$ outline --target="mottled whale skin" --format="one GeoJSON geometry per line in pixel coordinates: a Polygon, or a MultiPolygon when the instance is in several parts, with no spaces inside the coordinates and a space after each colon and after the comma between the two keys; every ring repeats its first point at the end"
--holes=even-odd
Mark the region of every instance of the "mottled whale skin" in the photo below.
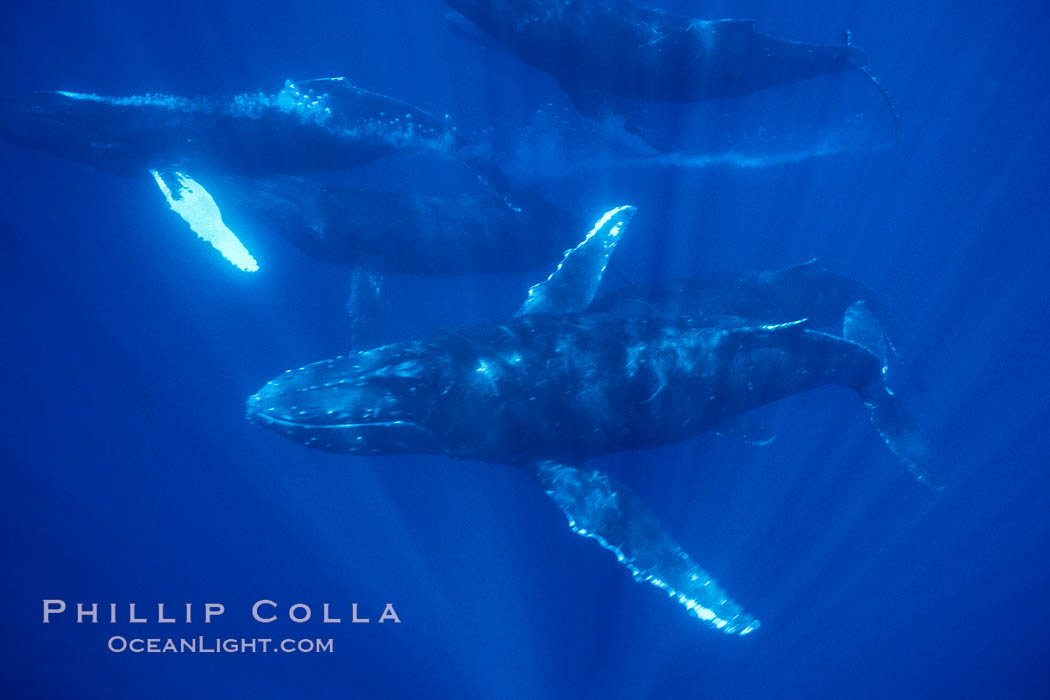
{"type": "MultiPolygon", "coordinates": [[[[626,286],[596,299],[590,308],[594,311],[616,311],[621,314],[687,316],[715,319],[722,316],[745,318],[757,323],[777,324],[805,318],[807,328],[840,331],[851,307],[860,302],[874,318],[884,351],[877,352],[886,363],[890,354],[900,363],[905,363],[899,340],[900,334],[893,318],[873,291],[853,278],[826,270],[815,260],[782,269],[751,271],[722,271],[689,278],[667,280],[651,284],[626,286]]],[[[921,385],[921,374],[909,364],[904,373],[921,385]]]]}
{"type": "Polygon", "coordinates": [[[249,401],[252,418],[312,447],[351,454],[381,454],[420,451],[521,466],[545,459],[577,464],[607,454],[662,445],[698,436],[726,419],[784,397],[831,383],[863,390],[880,379],[878,358],[859,346],[827,334],[796,327],[710,327],[707,322],[668,317],[628,318],[606,312],[568,315],[528,315],[494,326],[463,328],[311,365],[275,379],[249,401]],[[374,432],[375,423],[402,425],[388,437],[374,432]],[[405,434],[415,435],[419,441],[404,439],[405,434]]]}
{"type": "Polygon", "coordinates": [[[641,7],[619,0],[446,0],[447,4],[525,62],[554,76],[580,108],[597,98],[616,97],[674,103],[682,103],[744,95],[775,86],[859,67],[866,63],[863,53],[851,45],[816,45],[775,39],[756,32],[752,21],[731,19],[708,21],[641,7]]]}
{"type": "Polygon", "coordinates": [[[516,207],[508,207],[504,199],[486,190],[448,194],[427,194],[412,192],[387,192],[323,186],[315,180],[292,177],[245,178],[241,177],[209,178],[205,183],[222,209],[224,219],[234,230],[245,232],[264,230],[279,234],[314,259],[336,265],[361,267],[374,274],[443,277],[473,274],[525,274],[549,269],[566,249],[576,244],[582,225],[577,217],[529,192],[513,193],[516,207]]]}
{"type": "Polygon", "coordinates": [[[307,446],[352,455],[427,453],[513,465],[527,469],[568,519],[571,529],[610,550],[635,577],[664,590],[695,616],[726,633],[748,634],[760,623],[745,611],[676,543],[628,487],[611,476],[580,466],[590,459],[616,452],[662,445],[691,438],[758,406],[831,383],[855,389],[882,439],[921,481],[933,481],[929,447],[909,415],[883,384],[880,357],[852,338],[873,337],[877,321],[863,305],[850,307],[851,322],[843,324],[845,338],[806,329],[802,322],[759,326],[742,319],[638,314],[588,310],[598,285],[633,208],[623,207],[608,212],[577,247],[569,251],[548,279],[532,288],[517,316],[502,323],[441,331],[423,339],[403,342],[308,365],[273,379],[247,401],[248,419],[307,446]]]}
{"type": "Polygon", "coordinates": [[[277,94],[256,93],[214,98],[190,98],[167,95],[112,97],[70,92],[46,92],[0,97],[0,137],[104,170],[121,174],[144,174],[147,170],[184,170],[255,175],[335,170],[359,166],[397,151],[425,151],[447,156],[459,152],[464,144],[453,128],[443,119],[395,99],[359,88],[343,78],[289,81],[277,94]]]}

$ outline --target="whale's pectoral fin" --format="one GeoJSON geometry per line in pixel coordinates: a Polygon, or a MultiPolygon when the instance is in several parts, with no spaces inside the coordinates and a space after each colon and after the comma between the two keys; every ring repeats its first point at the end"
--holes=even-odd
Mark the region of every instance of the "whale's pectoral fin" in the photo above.
{"type": "Polygon", "coordinates": [[[151,170],[150,172],[165,197],[173,202],[177,202],[181,200],[186,189],[182,174],[172,169],[166,169],[162,170],[151,170]]]}
{"type": "Polygon", "coordinates": [[[159,171],[151,170],[150,172],[171,209],[178,214],[201,239],[209,243],[232,264],[244,271],[258,271],[258,264],[233,231],[223,222],[220,209],[211,195],[201,184],[183,172],[172,170],[159,171]]]}
{"type": "Polygon", "coordinates": [[[593,470],[587,470],[550,462],[543,462],[532,465],[532,474],[568,518],[571,529],[579,535],[593,539],[613,553],[638,581],[648,582],[663,590],[687,608],[690,613],[725,633],[747,634],[759,627],[759,622],[741,609],[718,585],[660,526],[657,520],[626,486],[609,476],[593,470]]]}
{"type": "Polygon", "coordinates": [[[899,398],[886,385],[887,362],[891,346],[880,323],[864,301],[858,301],[847,309],[843,323],[843,338],[866,348],[878,358],[881,366],[881,381],[872,382],[858,390],[868,412],[870,421],[893,452],[919,481],[935,488],[942,488],[933,464],[932,452],[922,432],[899,398]]]}
{"type": "Polygon", "coordinates": [[[597,221],[592,229],[577,246],[565,252],[563,259],[546,280],[530,288],[525,301],[517,313],[518,316],[545,313],[576,313],[585,311],[590,305],[596,293],[612,253],[619,241],[624,230],[635,214],[636,208],[628,204],[609,210],[597,221]]]}

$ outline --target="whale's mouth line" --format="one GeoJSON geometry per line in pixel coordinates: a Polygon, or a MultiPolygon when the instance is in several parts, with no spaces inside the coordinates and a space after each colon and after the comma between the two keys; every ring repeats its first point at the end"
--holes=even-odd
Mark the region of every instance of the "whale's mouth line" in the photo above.
{"type": "Polygon", "coordinates": [[[297,428],[323,430],[348,430],[372,428],[410,428],[423,431],[429,435],[433,436],[432,431],[414,422],[401,420],[360,423],[317,424],[279,418],[252,411],[249,415],[249,419],[261,423],[291,428],[297,428]]]}

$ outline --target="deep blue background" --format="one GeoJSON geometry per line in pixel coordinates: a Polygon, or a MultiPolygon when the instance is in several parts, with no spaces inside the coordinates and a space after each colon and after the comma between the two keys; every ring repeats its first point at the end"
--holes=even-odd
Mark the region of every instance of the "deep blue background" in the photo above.
{"type": "MultiPolygon", "coordinates": [[[[1042,697],[1050,693],[1045,654],[1050,646],[1047,352],[1050,252],[1048,188],[1048,13],[1043,2],[666,2],[662,6],[707,17],[754,17],[767,34],[830,43],[848,26],[899,103],[905,135],[898,149],[824,157],[770,168],[610,169],[547,183],[547,193],[589,218],[626,197],[641,210],[616,262],[629,277],[641,280],[727,268],[784,266],[820,255],[827,268],[855,276],[876,290],[894,314],[927,382],[906,395],[934,444],[949,489],[933,494],[904,475],[847,391],[828,389],[786,401],[770,410],[780,438],[761,449],[715,437],[595,463],[631,484],[691,552],[764,626],[748,638],[727,638],[696,622],[654,588],[635,584],[607,552],[578,538],[526,475],[509,468],[435,458],[351,459],[305,449],[243,421],[243,399],[283,369],[346,351],[348,271],[316,264],[273,236],[248,241],[264,270],[240,274],[188,234],[147,179],[120,178],[0,143],[3,425],[2,694],[6,697],[455,697],[459,698],[1042,697]],[[114,655],[104,648],[109,634],[335,637],[335,655],[114,655]],[[224,602],[228,611],[221,623],[168,626],[40,624],[41,598],[91,602],[224,602]],[[393,601],[404,624],[264,626],[248,622],[250,603],[265,596],[286,604],[332,602],[346,619],[355,600],[375,615],[393,601]]],[[[444,29],[438,0],[263,3],[185,2],[44,3],[0,9],[0,62],[5,90],[66,89],[113,94],[160,92],[189,94],[278,89],[283,79],[337,75],[435,111],[452,113],[464,127],[512,130],[545,103],[566,104],[552,80],[505,57],[485,54],[444,29]]],[[[512,312],[531,279],[390,280],[385,305],[391,337],[410,337],[438,324],[499,318],[512,312]]],[[[790,90],[758,99],[772,112],[790,107],[790,90]]]]}

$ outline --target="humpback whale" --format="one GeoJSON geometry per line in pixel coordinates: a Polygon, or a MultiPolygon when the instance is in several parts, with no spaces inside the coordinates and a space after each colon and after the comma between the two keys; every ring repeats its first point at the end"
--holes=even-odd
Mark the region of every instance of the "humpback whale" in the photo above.
{"type": "Polygon", "coordinates": [[[149,170],[195,172],[205,171],[251,175],[337,170],[359,166],[398,151],[419,151],[451,156],[462,152],[468,145],[445,120],[396,99],[358,88],[342,77],[288,82],[277,94],[254,93],[214,98],[193,98],[153,94],[117,97],[62,91],[0,97],[0,137],[104,170],[121,174],[140,174],[149,170]]]}
{"type": "Polygon", "coordinates": [[[846,310],[856,301],[865,300],[884,326],[892,322],[891,317],[872,291],[855,279],[825,270],[816,258],[801,264],[774,270],[716,272],[690,278],[666,280],[652,284],[626,286],[595,299],[591,309],[601,311],[615,309],[628,312],[633,306],[638,313],[669,315],[733,316],[775,322],[806,318],[809,326],[825,327],[841,323],[846,310]]]}
{"type": "MultiPolygon", "coordinates": [[[[848,70],[860,70],[875,85],[893,113],[896,131],[896,111],[891,98],[867,67],[865,54],[848,41],[839,45],[818,45],[776,39],[756,32],[754,21],[737,19],[702,20],[666,11],[639,7],[622,0],[445,0],[453,9],[523,61],[553,76],[581,112],[593,117],[617,98],[673,103],[686,103],[718,98],[737,97],[772,87],[848,70]]],[[[467,34],[458,18],[450,23],[459,34],[467,34]]]]}
{"type": "Polygon", "coordinates": [[[920,481],[934,481],[929,447],[899,400],[884,388],[878,356],[857,341],[871,336],[875,317],[861,305],[843,327],[844,337],[807,329],[803,320],[770,325],[729,318],[708,319],[681,315],[639,315],[589,309],[611,255],[635,210],[620,206],[606,213],[546,280],[532,287],[516,316],[498,324],[438,331],[431,336],[310,364],[273,379],[247,400],[247,419],[309,447],[354,455],[425,453],[511,465],[526,469],[567,517],[572,530],[611,551],[636,578],[664,590],[693,615],[725,633],[748,634],[759,626],[679,545],[631,490],[615,477],[583,466],[594,457],[689,439],[753,408],[824,385],[838,384],[855,390],[884,441],[920,481]]]}
{"type": "Polygon", "coordinates": [[[515,208],[508,207],[503,199],[488,190],[442,194],[379,191],[327,186],[313,178],[220,176],[206,179],[206,184],[231,229],[243,233],[261,230],[276,232],[315,260],[338,265],[362,267],[374,274],[415,275],[439,277],[473,274],[530,274],[550,267],[564,250],[575,244],[580,225],[577,217],[528,191],[514,192],[515,208]]]}
{"type": "MultiPolygon", "coordinates": [[[[113,173],[127,175],[151,173],[171,208],[181,215],[198,235],[211,243],[235,265],[249,272],[258,269],[257,263],[223,219],[226,213],[200,180],[233,176],[267,176],[347,170],[396,153],[424,153],[461,160],[508,210],[518,209],[508,200],[509,184],[499,169],[488,160],[484,147],[459,133],[447,120],[395,99],[354,86],[343,77],[287,82],[277,94],[251,93],[209,99],[153,94],[117,97],[62,91],[0,97],[0,137],[113,173]]],[[[499,218],[491,201],[486,201],[491,219],[499,218]]],[[[299,202],[308,210],[315,202],[299,202]]],[[[381,202],[371,202],[373,214],[381,202]]],[[[370,212],[366,195],[364,213],[370,212]]],[[[326,201],[339,198],[322,194],[326,201]]]]}

